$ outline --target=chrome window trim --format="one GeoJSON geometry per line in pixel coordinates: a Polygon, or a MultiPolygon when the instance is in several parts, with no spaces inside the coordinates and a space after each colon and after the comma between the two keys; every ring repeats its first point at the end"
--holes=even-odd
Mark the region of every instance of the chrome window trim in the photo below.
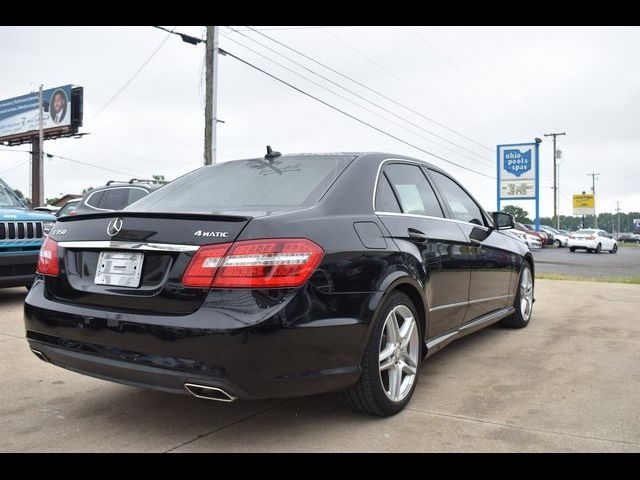
{"type": "MultiPolygon", "coordinates": [[[[389,158],[382,161],[379,165],[375,180],[372,203],[373,210],[376,215],[392,215],[413,217],[449,221],[482,228],[489,232],[491,228],[484,225],[479,225],[474,223],[462,221],[456,219],[444,217],[437,217],[425,215],[390,212],[376,211],[375,201],[377,193],[377,189],[380,174],[385,163],[394,161],[411,164],[428,168],[434,168],[438,171],[437,167],[433,167],[424,161],[418,160],[410,160],[398,158],[389,158]]],[[[480,210],[482,214],[484,211],[471,196],[470,197],[480,210]]],[[[439,172],[448,177],[457,184],[457,182],[449,177],[446,173],[441,171],[439,172]]],[[[434,192],[437,198],[438,193],[434,192]]]]}
{"type": "Polygon", "coordinates": [[[199,246],[195,245],[172,244],[116,241],[63,241],[58,243],[59,246],[66,248],[93,249],[111,249],[134,250],[169,252],[190,252],[199,250],[199,246]]]}
{"type": "Polygon", "coordinates": [[[401,216],[422,218],[445,221],[469,225],[483,229],[487,231],[491,230],[490,228],[483,225],[479,225],[474,223],[466,222],[454,219],[415,214],[410,214],[390,212],[381,212],[375,211],[374,214],[382,216],[401,216]]]}

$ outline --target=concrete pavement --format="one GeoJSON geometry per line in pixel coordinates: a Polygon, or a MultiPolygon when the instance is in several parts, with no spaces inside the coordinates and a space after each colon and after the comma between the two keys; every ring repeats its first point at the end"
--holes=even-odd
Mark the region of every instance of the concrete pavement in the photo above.
{"type": "Polygon", "coordinates": [[[538,281],[533,321],[524,331],[492,327],[455,342],[425,362],[415,394],[406,411],[385,420],[347,411],[333,394],[298,399],[243,402],[223,404],[114,384],[69,372],[36,359],[27,349],[21,315],[24,289],[0,290],[0,371],[3,384],[0,390],[0,451],[29,451],[278,452],[451,452],[640,451],[640,324],[637,320],[640,307],[640,286],[564,281],[538,281]]]}

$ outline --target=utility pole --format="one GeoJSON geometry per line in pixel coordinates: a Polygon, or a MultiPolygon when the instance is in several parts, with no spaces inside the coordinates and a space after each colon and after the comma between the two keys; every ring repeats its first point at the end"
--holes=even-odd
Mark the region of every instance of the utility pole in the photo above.
{"type": "Polygon", "coordinates": [[[620,215],[619,201],[617,201],[616,204],[617,222],[617,230],[618,236],[620,233],[620,215]]]}
{"type": "Polygon", "coordinates": [[[594,173],[588,173],[587,176],[592,176],[592,192],[594,196],[594,221],[595,223],[594,228],[598,229],[597,211],[596,213],[595,206],[595,181],[597,176],[601,176],[600,175],[599,173],[592,172],[594,173]]]}
{"type": "Polygon", "coordinates": [[[557,205],[558,201],[557,192],[557,168],[556,164],[557,158],[556,140],[557,136],[562,136],[567,134],[563,132],[561,133],[557,133],[543,134],[548,137],[551,136],[553,137],[553,164],[554,178],[553,182],[554,200],[554,219],[556,219],[558,228],[559,228],[559,219],[557,215],[557,205]]]}
{"type": "Polygon", "coordinates": [[[32,207],[42,206],[44,203],[43,166],[43,93],[43,86],[40,84],[39,93],[39,132],[38,136],[32,136],[31,187],[31,195],[32,207]]]}
{"type": "Polygon", "coordinates": [[[205,134],[204,165],[216,164],[217,118],[217,88],[218,66],[218,26],[207,26],[206,53],[206,94],[205,117],[205,134]]]}

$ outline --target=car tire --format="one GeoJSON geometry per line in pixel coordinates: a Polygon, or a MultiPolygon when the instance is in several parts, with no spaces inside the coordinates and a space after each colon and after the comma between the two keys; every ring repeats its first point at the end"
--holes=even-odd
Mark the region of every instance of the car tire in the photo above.
{"type": "Polygon", "coordinates": [[[599,243],[595,249],[596,250],[592,250],[597,254],[599,254],[601,251],[602,247],[600,243],[599,243]]]}
{"type": "Polygon", "coordinates": [[[354,386],[341,393],[343,402],[350,408],[360,412],[381,416],[390,416],[398,413],[409,403],[417,384],[423,348],[423,327],[414,305],[410,298],[402,292],[394,291],[387,298],[381,306],[375,320],[363,357],[361,366],[362,370],[360,378],[354,386]],[[406,349],[397,344],[394,351],[393,345],[407,341],[406,349]],[[403,329],[405,334],[397,341],[398,333],[402,334],[403,329]],[[398,324],[398,319],[402,319],[402,324],[398,324]],[[412,372],[404,371],[403,366],[412,372]],[[404,323],[411,321],[412,325],[404,323]],[[388,355],[381,361],[383,355],[388,355]]]}
{"type": "Polygon", "coordinates": [[[555,242],[554,243],[557,248],[561,248],[562,246],[562,242],[559,240],[555,240],[555,242]]]}
{"type": "Polygon", "coordinates": [[[610,253],[612,254],[614,254],[618,251],[618,247],[617,242],[612,249],[611,251],[610,249],[610,253]]]}
{"type": "Polygon", "coordinates": [[[533,296],[534,292],[534,282],[533,277],[529,263],[525,261],[520,272],[516,296],[514,302],[515,312],[501,321],[500,323],[503,327],[514,328],[523,328],[528,325],[532,315],[532,311],[534,300],[533,296]]]}
{"type": "Polygon", "coordinates": [[[570,252],[575,253],[576,250],[575,247],[571,247],[569,248],[570,252]]]}

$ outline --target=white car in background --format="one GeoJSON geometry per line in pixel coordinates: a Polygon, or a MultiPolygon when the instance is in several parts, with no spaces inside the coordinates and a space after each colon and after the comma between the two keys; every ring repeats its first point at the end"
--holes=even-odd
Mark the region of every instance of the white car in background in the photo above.
{"type": "Polygon", "coordinates": [[[557,247],[564,247],[568,246],[569,237],[558,230],[548,226],[544,225],[540,225],[540,230],[544,231],[544,232],[552,234],[554,238],[554,245],[557,247]]]}
{"type": "Polygon", "coordinates": [[[590,253],[591,252],[600,253],[600,251],[604,250],[614,254],[618,251],[618,246],[617,241],[613,239],[613,236],[604,230],[594,229],[580,229],[569,236],[568,246],[570,251],[574,252],[578,249],[583,249],[590,253]]]}
{"type": "Polygon", "coordinates": [[[527,233],[518,229],[514,228],[514,229],[505,230],[504,232],[512,235],[513,237],[518,239],[527,245],[529,249],[534,248],[542,248],[542,244],[539,238],[533,235],[527,233]]]}

